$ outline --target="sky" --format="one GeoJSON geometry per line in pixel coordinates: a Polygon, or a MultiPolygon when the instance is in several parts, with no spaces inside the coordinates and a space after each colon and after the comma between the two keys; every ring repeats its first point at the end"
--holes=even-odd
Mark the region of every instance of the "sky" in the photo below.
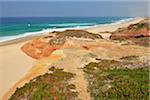
{"type": "Polygon", "coordinates": [[[148,16],[148,15],[149,7],[148,9],[149,4],[148,0],[105,0],[62,0],[38,0],[14,0],[0,0],[0,17],[99,17],[118,16],[131,17],[144,16],[148,16]]]}

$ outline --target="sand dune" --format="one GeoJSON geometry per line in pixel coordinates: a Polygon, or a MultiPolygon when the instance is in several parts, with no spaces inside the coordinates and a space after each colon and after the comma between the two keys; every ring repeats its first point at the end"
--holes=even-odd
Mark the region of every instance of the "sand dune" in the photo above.
{"type": "MultiPolygon", "coordinates": [[[[71,39],[73,40],[69,40],[71,44],[72,43],[69,47],[67,46],[62,47],[60,50],[55,50],[50,57],[44,59],[36,60],[36,61],[21,51],[21,48],[25,42],[21,42],[19,43],[2,46],[0,48],[0,87],[0,97],[5,97],[2,99],[7,99],[16,89],[19,86],[21,86],[37,75],[43,74],[51,65],[55,65],[59,67],[60,65],[64,65],[63,68],[67,71],[76,71],[76,73],[80,76],[77,76],[76,81],[76,84],[80,80],[80,77],[83,78],[82,72],[78,70],[77,66],[82,66],[91,60],[89,54],[85,60],[82,58],[86,58],[85,55],[92,53],[99,57],[117,59],[127,54],[128,51],[128,55],[133,55],[131,54],[139,55],[143,55],[143,53],[147,54],[149,50],[150,49],[138,46],[121,46],[121,45],[109,42],[107,40],[93,41],[88,42],[88,40],[84,41],[75,39],[71,39]],[[73,61],[69,61],[71,58],[68,59],[69,55],[73,55],[70,57],[75,58],[71,60],[73,61]],[[87,50],[81,46],[83,45],[85,46],[89,49],[87,50]],[[74,60],[78,57],[78,62],[74,60]],[[75,55],[75,56],[72,54],[79,54],[80,56],[75,55]],[[66,63],[62,62],[62,60],[65,60],[66,63]],[[72,47],[76,47],[73,50],[72,47]],[[69,64],[71,65],[73,66],[69,66],[69,64]]],[[[106,34],[102,32],[108,31],[112,32],[113,31],[120,27],[125,27],[131,24],[136,23],[142,20],[144,18],[137,18],[135,20],[121,24],[115,25],[99,26],[87,29],[84,30],[86,30],[93,33],[99,33],[103,38],[108,39],[110,35],[110,33],[106,34]]],[[[89,98],[88,94],[83,94],[83,91],[87,90],[86,89],[86,85],[83,85],[80,96],[88,95],[87,96],[87,98],[89,98]]],[[[77,84],[76,85],[79,90],[80,90],[80,88],[79,84],[77,84]]],[[[83,83],[87,83],[84,80],[83,81],[83,83]]]]}

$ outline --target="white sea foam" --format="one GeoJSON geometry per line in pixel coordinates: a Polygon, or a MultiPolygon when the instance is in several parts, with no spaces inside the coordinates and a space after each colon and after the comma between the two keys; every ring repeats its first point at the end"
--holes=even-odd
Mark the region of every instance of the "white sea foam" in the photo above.
{"type": "Polygon", "coordinates": [[[83,27],[78,26],[76,27],[72,28],[74,27],[70,28],[57,28],[43,29],[42,31],[34,32],[26,32],[26,33],[13,36],[4,36],[0,37],[0,43],[7,41],[8,41],[21,38],[29,36],[35,36],[47,34],[47,33],[55,31],[63,31],[71,29],[79,29],[88,28],[88,26],[85,26],[83,27]]]}
{"type": "Polygon", "coordinates": [[[68,26],[82,26],[95,25],[97,23],[64,23],[62,24],[50,24],[47,26],[57,26],[61,27],[68,26]]]}
{"type": "MultiPolygon", "coordinates": [[[[100,26],[115,25],[123,23],[134,20],[136,18],[127,18],[129,19],[118,20],[120,21],[115,21],[113,22],[112,20],[112,23],[106,24],[97,24],[96,26],[94,22],[92,27],[91,24],[92,23],[79,23],[81,24],[77,23],[75,23],[79,25],[79,26],[67,28],[52,28],[44,29],[40,31],[36,32],[27,32],[23,34],[21,34],[14,36],[4,36],[0,37],[0,43],[7,41],[8,41],[21,38],[25,37],[38,35],[47,34],[48,32],[59,31],[64,31],[70,29],[76,29],[74,30],[79,29],[83,29],[95,27],[100,26]],[[86,26],[85,26],[83,25],[88,25],[86,26]],[[91,26],[87,26],[89,25],[91,26]]],[[[60,26],[65,26],[65,24],[49,24],[49,26],[55,26],[53,25],[60,26]]],[[[76,24],[74,23],[69,23],[71,24],[66,24],[67,27],[67,25],[70,26],[76,24]]]]}
{"type": "Polygon", "coordinates": [[[113,25],[117,25],[131,21],[137,19],[135,18],[126,18],[128,19],[124,19],[117,21],[113,21],[112,19],[112,23],[104,24],[99,24],[91,26],[91,27],[104,26],[113,25]]]}

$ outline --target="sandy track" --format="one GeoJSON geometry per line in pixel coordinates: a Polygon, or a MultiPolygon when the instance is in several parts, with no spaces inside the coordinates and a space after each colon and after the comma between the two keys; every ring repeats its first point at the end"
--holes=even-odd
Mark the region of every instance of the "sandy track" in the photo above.
{"type": "Polygon", "coordinates": [[[84,78],[84,73],[81,68],[86,64],[90,62],[92,59],[91,57],[90,59],[89,53],[88,51],[75,49],[65,49],[63,50],[66,56],[65,58],[64,58],[60,61],[54,64],[51,65],[59,68],[63,68],[64,70],[65,71],[70,72],[75,74],[74,80],[72,82],[74,83],[79,94],[79,98],[82,100],[90,100],[90,95],[87,91],[87,88],[88,84],[86,80],[84,78]]]}

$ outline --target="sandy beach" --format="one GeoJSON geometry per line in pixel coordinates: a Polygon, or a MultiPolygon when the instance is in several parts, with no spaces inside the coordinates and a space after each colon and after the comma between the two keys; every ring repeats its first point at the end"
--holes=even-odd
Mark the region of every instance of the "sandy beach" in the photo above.
{"type": "Polygon", "coordinates": [[[3,94],[11,88],[11,86],[13,86],[18,80],[19,79],[27,73],[32,66],[32,64],[34,60],[22,52],[20,48],[25,42],[21,42],[19,43],[13,44],[2,46],[0,48],[0,70],[1,68],[0,73],[0,81],[1,87],[0,92],[0,96],[1,98],[3,94]]]}
{"type": "MultiPolygon", "coordinates": [[[[44,72],[39,72],[39,73],[29,77],[28,79],[26,78],[29,74],[30,76],[32,70],[32,74],[37,72],[33,72],[33,71],[37,71],[37,68],[36,70],[32,67],[35,66],[40,66],[39,63],[43,61],[42,60],[39,60],[35,61],[35,59],[33,59],[25,54],[26,53],[22,52],[21,48],[23,45],[24,44],[30,40],[31,39],[26,39],[23,41],[13,40],[13,42],[9,41],[9,43],[2,43],[4,44],[0,46],[0,83],[0,97],[2,97],[2,95],[5,99],[9,97],[5,97],[7,96],[9,96],[14,92],[13,88],[14,89],[20,85],[20,84],[24,84],[25,80],[22,79],[26,79],[27,79],[28,82],[32,77],[34,77],[43,73],[44,72]],[[14,83],[19,82],[17,85],[14,83]],[[21,82],[20,79],[21,79],[23,80],[21,82]],[[5,93],[5,96],[4,95],[5,93]]],[[[119,24],[113,25],[112,24],[104,26],[98,26],[86,29],[83,30],[85,30],[93,33],[97,33],[101,35],[104,39],[109,39],[110,33],[108,33],[105,31],[111,32],[121,27],[126,27],[131,24],[134,24],[144,19],[142,18],[137,18],[131,21],[119,24]]],[[[45,60],[44,60],[45,62],[41,64],[45,64],[49,62],[50,64],[45,65],[45,66],[49,66],[52,62],[53,65],[53,62],[57,62],[57,61],[65,56],[65,51],[67,55],[70,52],[62,48],[62,51],[54,52],[54,53],[49,59],[45,60]],[[57,55],[62,55],[56,59],[52,59],[57,55]]],[[[98,53],[99,55],[99,50],[101,50],[108,53],[112,54],[114,53],[106,49],[109,47],[116,48],[116,52],[120,52],[121,50],[126,49],[128,48],[126,47],[122,48],[124,49],[120,49],[121,48],[120,46],[116,46],[110,43],[105,43],[109,45],[108,46],[108,47],[104,49],[97,49],[97,51],[93,51],[98,53]]],[[[149,50],[138,47],[131,46],[131,52],[129,49],[129,54],[132,54],[135,49],[135,54],[140,55],[140,51],[149,50]]],[[[75,64],[73,67],[73,69],[65,69],[68,71],[76,71],[76,68],[74,68],[75,64]]],[[[79,66],[80,66],[83,64],[79,64],[83,62],[86,63],[92,60],[90,59],[89,58],[87,62],[81,61],[78,65],[79,66]]],[[[122,52],[122,56],[120,53],[120,55],[118,54],[114,55],[119,57],[123,56],[124,53],[125,55],[125,52],[122,52]]],[[[81,74],[83,73],[79,71],[79,74],[81,75],[82,79],[83,77],[81,74]]],[[[58,68],[60,64],[61,66],[61,62],[57,64],[58,66],[58,68]]],[[[87,94],[83,94],[80,96],[89,95],[87,94]]],[[[106,59],[108,56],[109,55],[105,55],[106,59]]],[[[46,69],[42,69],[42,71],[43,71],[48,68],[44,68],[46,69]]],[[[101,44],[104,48],[104,46],[101,42],[101,44]]],[[[77,63],[75,62],[71,61],[73,62],[71,63],[77,63]]],[[[68,64],[64,64],[67,66],[68,66],[68,64]]],[[[83,88],[85,91],[84,85],[83,88]]],[[[95,45],[93,44],[91,43],[91,45],[95,45]]],[[[76,76],[79,78],[80,76],[76,76]]],[[[113,54],[112,57],[113,59],[113,54]]],[[[81,79],[76,79],[79,80],[81,79]]],[[[81,87],[76,87],[79,88],[81,87]]],[[[104,43],[106,42],[102,42],[104,43]]],[[[77,56],[76,58],[78,58],[77,56]]],[[[111,58],[111,55],[110,56],[111,58]]],[[[82,90],[81,91],[82,93],[82,90]]]]}
{"type": "Polygon", "coordinates": [[[107,32],[112,32],[119,28],[126,27],[130,25],[130,24],[134,24],[139,22],[140,21],[144,19],[141,17],[136,17],[138,18],[134,18],[134,19],[123,23],[117,24],[110,24],[102,26],[100,25],[90,28],[86,29],[88,31],[95,33],[104,32],[109,31],[107,32]]]}
{"type": "Polygon", "coordinates": [[[86,29],[86,31],[92,32],[93,33],[97,33],[103,36],[103,38],[108,39],[109,39],[109,38],[111,34],[107,32],[112,32],[118,29],[119,28],[126,27],[130,25],[130,24],[134,24],[139,22],[140,21],[144,19],[141,17],[138,18],[135,18],[134,20],[119,24],[112,24],[114,25],[110,24],[109,26],[109,24],[105,26],[98,26],[91,28],[86,29]]]}

